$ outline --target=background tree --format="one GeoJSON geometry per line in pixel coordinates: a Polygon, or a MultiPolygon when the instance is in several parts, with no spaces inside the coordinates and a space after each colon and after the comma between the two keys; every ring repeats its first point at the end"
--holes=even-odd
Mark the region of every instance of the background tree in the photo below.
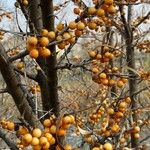
{"type": "MultiPolygon", "coordinates": [[[[149,18],[150,12],[146,11],[142,15],[139,13],[135,14],[136,10],[145,7],[149,5],[147,1],[119,1],[107,0],[101,1],[97,0],[89,1],[76,0],[60,2],[56,6],[52,0],[19,0],[15,2],[15,13],[17,26],[19,31],[13,31],[2,28],[0,30],[0,37],[2,41],[0,44],[0,69],[6,88],[2,89],[0,93],[7,93],[11,95],[19,114],[15,111],[17,118],[4,115],[5,119],[1,119],[1,129],[0,136],[11,149],[25,148],[40,149],[65,149],[65,150],[81,148],[86,143],[89,149],[102,149],[106,150],[132,148],[139,149],[144,146],[143,142],[149,138],[145,131],[149,124],[149,120],[148,116],[149,106],[148,102],[140,99],[149,99],[148,91],[149,89],[149,79],[150,75],[143,63],[147,63],[145,56],[149,54],[149,18]],[[76,20],[66,21],[64,16],[60,20],[59,13],[69,5],[76,18],[76,20]],[[22,28],[19,24],[19,13],[20,9],[25,18],[27,26],[22,28]],[[9,33],[12,35],[10,42],[15,41],[11,48],[7,48],[9,44],[3,37],[9,33]],[[71,143],[70,139],[74,135],[69,131],[73,131],[77,135],[73,137],[79,141],[71,143]],[[12,141],[6,136],[7,130],[16,132],[7,133],[14,137],[12,141]],[[17,143],[13,142],[16,138],[20,139],[17,143]],[[142,62],[138,55],[144,58],[142,62]]],[[[6,17],[11,19],[11,12],[7,12],[3,7],[0,10],[0,16],[2,20],[6,17]]]]}

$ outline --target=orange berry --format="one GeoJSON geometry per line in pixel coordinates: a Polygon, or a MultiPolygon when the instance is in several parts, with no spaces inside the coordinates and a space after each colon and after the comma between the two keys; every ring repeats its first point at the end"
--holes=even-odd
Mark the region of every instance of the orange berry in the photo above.
{"type": "Polygon", "coordinates": [[[77,25],[77,29],[80,30],[84,30],[85,28],[85,24],[82,22],[78,22],[77,25]]]}
{"type": "Polygon", "coordinates": [[[107,142],[107,144],[106,142],[103,146],[104,150],[113,150],[113,148],[112,144],[111,144],[107,142]]]}
{"type": "Polygon", "coordinates": [[[12,122],[8,122],[7,125],[7,129],[11,131],[15,129],[15,124],[12,122]]]}
{"type": "Polygon", "coordinates": [[[57,132],[58,137],[59,136],[63,136],[66,135],[66,130],[64,129],[59,129],[57,132]]]}
{"type": "Polygon", "coordinates": [[[104,3],[107,5],[112,5],[114,1],[115,0],[104,0],[104,3]]]}
{"type": "Polygon", "coordinates": [[[94,30],[97,28],[97,24],[94,22],[89,22],[88,25],[89,29],[94,30]]]}
{"type": "Polygon", "coordinates": [[[65,116],[62,121],[63,121],[64,124],[68,124],[71,123],[71,118],[69,116],[65,116]]]}
{"type": "Polygon", "coordinates": [[[29,56],[32,58],[36,58],[34,59],[38,58],[39,54],[38,50],[36,49],[32,49],[29,54],[29,56]]]}
{"type": "Polygon", "coordinates": [[[96,11],[96,8],[94,7],[89,7],[88,10],[88,15],[94,15],[96,11]]]}
{"type": "Polygon", "coordinates": [[[23,0],[23,2],[22,2],[24,6],[27,6],[28,4],[28,0],[23,0]]]}
{"type": "Polygon", "coordinates": [[[123,83],[127,83],[128,81],[129,80],[125,78],[121,78],[121,79],[123,83]]]}
{"type": "Polygon", "coordinates": [[[111,54],[110,52],[107,52],[103,55],[108,58],[109,58],[111,54]]]}
{"type": "Polygon", "coordinates": [[[101,54],[97,54],[96,57],[97,60],[100,60],[102,58],[101,54]]]}
{"type": "Polygon", "coordinates": [[[96,74],[100,72],[99,71],[98,68],[94,67],[93,69],[92,67],[92,73],[96,74]]]}
{"type": "Polygon", "coordinates": [[[46,137],[41,137],[39,140],[39,144],[42,146],[46,144],[47,142],[48,144],[48,141],[46,137]]]}
{"type": "Polygon", "coordinates": [[[73,10],[75,14],[79,15],[80,13],[80,8],[74,8],[74,10],[73,10]]]}
{"type": "Polygon", "coordinates": [[[41,150],[41,146],[39,145],[34,145],[36,146],[32,146],[33,150],[41,150]]]}
{"type": "Polygon", "coordinates": [[[52,139],[48,142],[52,145],[56,143],[56,141],[54,137],[53,136],[52,139]]]}
{"type": "Polygon", "coordinates": [[[41,56],[45,58],[51,56],[51,51],[47,48],[44,47],[39,51],[41,56]]]}
{"type": "Polygon", "coordinates": [[[44,129],[44,133],[50,133],[50,128],[49,127],[45,127],[44,129]]]}
{"type": "Polygon", "coordinates": [[[65,42],[62,42],[57,45],[59,49],[65,49],[66,45],[65,42]]]}
{"type": "Polygon", "coordinates": [[[46,29],[42,29],[41,32],[41,36],[45,37],[44,36],[46,37],[48,34],[48,30],[46,29]]]}
{"type": "Polygon", "coordinates": [[[39,44],[43,47],[44,47],[48,46],[49,42],[49,39],[46,37],[41,37],[39,40],[39,44]]]}
{"type": "Polygon", "coordinates": [[[71,124],[75,123],[75,117],[73,115],[69,115],[69,116],[71,120],[70,119],[71,124]]]}
{"type": "Polygon", "coordinates": [[[105,136],[108,137],[111,135],[110,131],[108,130],[107,129],[104,133],[105,136]]]}
{"type": "Polygon", "coordinates": [[[47,37],[52,40],[53,39],[55,39],[56,35],[54,31],[50,31],[49,33],[48,31],[47,37]]]}
{"type": "Polygon", "coordinates": [[[37,45],[38,41],[36,37],[29,37],[27,40],[27,42],[28,44],[33,46],[37,45]]]}
{"type": "Polygon", "coordinates": [[[42,131],[38,128],[34,128],[36,129],[33,129],[32,134],[33,137],[37,137],[38,138],[42,135],[42,131]]]}
{"type": "Polygon", "coordinates": [[[134,129],[135,134],[136,133],[140,132],[140,127],[139,126],[135,126],[134,129]]]}
{"type": "Polygon", "coordinates": [[[68,144],[67,144],[63,146],[64,150],[72,150],[72,146],[68,144]]]}
{"type": "Polygon", "coordinates": [[[57,30],[59,30],[60,31],[64,29],[64,24],[63,23],[59,23],[57,26],[57,30]]]}
{"type": "Polygon", "coordinates": [[[135,139],[139,139],[140,138],[140,134],[139,133],[135,133],[134,136],[135,139]]]}
{"type": "Polygon", "coordinates": [[[116,82],[114,81],[116,80],[110,79],[108,84],[111,86],[115,85],[116,82]]]}
{"type": "Polygon", "coordinates": [[[49,119],[45,119],[43,123],[44,127],[50,127],[51,125],[51,120],[49,119]]]}
{"type": "Polygon", "coordinates": [[[120,89],[121,88],[125,85],[124,84],[120,79],[118,82],[117,80],[117,85],[120,89]]]}
{"type": "Polygon", "coordinates": [[[109,81],[106,77],[105,79],[101,79],[101,83],[104,85],[108,85],[109,81]]]}
{"type": "Polygon", "coordinates": [[[60,34],[59,37],[58,35],[56,39],[59,43],[60,42],[64,39],[63,38],[60,34]]]}
{"type": "Polygon", "coordinates": [[[25,66],[24,62],[18,62],[16,66],[18,70],[19,69],[20,70],[24,68],[25,66]]]}
{"type": "Polygon", "coordinates": [[[114,125],[111,127],[111,131],[115,133],[119,132],[120,128],[116,123],[115,125],[114,125]]]}
{"type": "Polygon", "coordinates": [[[30,144],[32,141],[32,135],[28,133],[23,136],[23,140],[28,144],[30,144]]]}
{"type": "Polygon", "coordinates": [[[107,76],[106,73],[100,73],[99,77],[102,79],[106,79],[107,76]]]}
{"type": "Polygon", "coordinates": [[[117,13],[116,12],[115,6],[111,5],[107,8],[107,12],[111,14],[117,13]]]}
{"type": "Polygon", "coordinates": [[[97,52],[93,50],[89,51],[88,53],[91,58],[95,58],[97,54],[97,52]]]}
{"type": "Polygon", "coordinates": [[[45,133],[44,137],[45,136],[47,139],[49,143],[53,137],[52,134],[48,133],[45,133]]]}
{"type": "Polygon", "coordinates": [[[64,129],[68,129],[69,128],[71,124],[62,124],[61,128],[62,127],[64,129]]]}
{"type": "Polygon", "coordinates": [[[52,134],[56,134],[56,126],[54,125],[53,124],[50,128],[50,133],[52,134]]]}
{"type": "Polygon", "coordinates": [[[67,40],[71,38],[71,35],[68,33],[66,31],[63,35],[63,37],[66,41],[67,40]]]}
{"type": "Polygon", "coordinates": [[[76,29],[77,25],[78,24],[74,21],[72,21],[70,22],[68,27],[72,30],[76,29]]]}
{"type": "Polygon", "coordinates": [[[120,140],[121,143],[125,143],[126,141],[126,140],[123,136],[120,140]]]}
{"type": "Polygon", "coordinates": [[[76,37],[80,37],[83,33],[83,32],[79,30],[75,30],[75,35],[76,37]]]}
{"type": "Polygon", "coordinates": [[[115,114],[117,118],[121,118],[125,115],[121,112],[116,112],[115,114]]]}
{"type": "Polygon", "coordinates": [[[77,41],[76,40],[75,38],[71,38],[67,41],[71,44],[73,44],[77,41]]]}
{"type": "Polygon", "coordinates": [[[36,49],[36,46],[35,45],[31,45],[28,43],[27,42],[26,48],[29,53],[32,49],[36,49]]]}
{"type": "Polygon", "coordinates": [[[96,11],[96,15],[99,17],[106,15],[105,14],[105,13],[104,9],[100,8],[96,11]]]}
{"type": "Polygon", "coordinates": [[[129,104],[131,103],[131,98],[129,97],[128,96],[125,100],[126,103],[129,104]]]}
{"type": "Polygon", "coordinates": [[[37,137],[33,137],[32,140],[31,145],[36,146],[34,145],[39,145],[39,139],[37,137]]]}
{"type": "Polygon", "coordinates": [[[42,150],[48,150],[50,147],[50,143],[48,142],[42,146],[42,150]]]}
{"type": "Polygon", "coordinates": [[[119,105],[119,107],[124,108],[126,108],[127,104],[126,102],[120,102],[119,105]]]}
{"type": "Polygon", "coordinates": [[[107,111],[109,115],[113,115],[114,113],[114,109],[110,108],[109,107],[107,111]]]}
{"type": "Polygon", "coordinates": [[[29,131],[26,127],[20,127],[18,131],[20,135],[24,135],[30,132],[29,131]]]}

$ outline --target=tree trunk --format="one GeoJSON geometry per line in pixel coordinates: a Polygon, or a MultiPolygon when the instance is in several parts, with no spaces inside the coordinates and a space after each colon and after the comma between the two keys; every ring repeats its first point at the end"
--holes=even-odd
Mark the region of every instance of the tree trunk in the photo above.
{"type": "MultiPolygon", "coordinates": [[[[132,69],[134,70],[136,69],[135,64],[135,54],[133,44],[133,32],[131,28],[132,11],[131,10],[132,7],[130,6],[128,6],[128,13],[127,20],[125,17],[123,11],[123,6],[119,6],[119,9],[121,16],[122,21],[124,25],[124,35],[126,47],[127,62],[127,66],[132,69]]],[[[128,68],[129,81],[128,79],[129,83],[129,95],[131,99],[131,109],[132,109],[136,108],[137,104],[137,102],[134,96],[133,95],[136,91],[137,84],[136,80],[136,76],[135,72],[134,72],[129,69],[128,68]]],[[[133,136],[132,134],[131,136],[131,146],[135,148],[136,147],[137,147],[138,142],[133,136]]],[[[132,120],[135,121],[137,120],[137,118],[136,114],[133,114],[132,116],[132,120]]]]}
{"type": "MultiPolygon", "coordinates": [[[[55,68],[57,62],[56,59],[56,49],[55,45],[53,45],[48,47],[51,51],[53,55],[47,58],[46,61],[46,74],[48,78],[48,83],[46,92],[49,93],[49,97],[48,99],[44,99],[43,97],[43,106],[44,110],[49,111],[51,108],[52,110],[52,112],[57,116],[59,113],[59,107],[58,96],[58,92],[57,85],[58,87],[57,70],[55,68]]],[[[54,31],[54,21],[55,19],[53,9],[53,1],[51,0],[42,0],[41,3],[43,19],[43,24],[44,28],[48,30],[49,31],[54,31]]]]}
{"type": "MultiPolygon", "coordinates": [[[[56,49],[55,50],[55,45],[47,47],[51,50],[51,51],[53,55],[46,59],[44,58],[38,58],[37,61],[40,66],[42,70],[43,71],[39,70],[38,73],[37,78],[41,89],[41,93],[43,109],[44,111],[48,111],[52,112],[56,115],[58,115],[59,111],[58,95],[57,90],[57,71],[58,70],[54,69],[56,65],[56,57],[55,53],[56,49]]],[[[38,33],[40,33],[41,29],[44,28],[50,31],[54,31],[54,22],[53,5],[53,1],[51,0],[40,0],[42,1],[37,0],[33,1],[29,1],[29,12],[31,21],[34,25],[35,28],[38,33]]],[[[44,117],[48,117],[50,115],[48,114],[44,117]]]]}
{"type": "MultiPolygon", "coordinates": [[[[134,69],[132,70],[136,70],[135,59],[135,53],[133,43],[133,32],[130,27],[132,16],[132,6],[128,6],[128,18],[127,22],[129,30],[127,31],[130,32],[125,34],[126,40],[125,38],[126,42],[126,47],[127,63],[128,67],[134,69]]],[[[137,102],[135,98],[134,93],[136,92],[137,82],[136,78],[137,76],[134,72],[129,69],[128,71],[129,77],[129,93],[131,100],[131,109],[133,109],[137,108],[137,102]]],[[[134,136],[135,135],[131,134],[131,146],[134,148],[136,148],[138,143],[138,140],[134,138],[134,136]]],[[[137,120],[137,116],[136,114],[132,114],[133,123],[134,122],[137,120]]]]}

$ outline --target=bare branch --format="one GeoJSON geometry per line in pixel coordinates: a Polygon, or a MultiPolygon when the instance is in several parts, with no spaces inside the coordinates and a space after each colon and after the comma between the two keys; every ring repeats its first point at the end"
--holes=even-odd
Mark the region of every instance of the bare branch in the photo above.
{"type": "Polygon", "coordinates": [[[19,150],[19,148],[15,145],[16,144],[9,139],[11,138],[7,138],[5,133],[0,130],[0,138],[2,138],[9,147],[11,150],[19,150]]]}
{"type": "Polygon", "coordinates": [[[36,75],[34,75],[28,72],[24,73],[24,72],[16,68],[14,70],[23,76],[25,76],[25,73],[28,78],[33,80],[37,82],[36,75]]]}
{"type": "Polygon", "coordinates": [[[131,2],[117,2],[116,0],[115,4],[120,5],[127,5],[125,6],[136,5],[145,4],[149,4],[150,2],[137,2],[139,3],[131,2]]]}
{"type": "Polygon", "coordinates": [[[20,59],[26,56],[27,54],[28,56],[28,50],[27,52],[26,50],[16,55],[9,58],[9,61],[12,62],[18,59],[20,59]]]}
{"type": "Polygon", "coordinates": [[[133,27],[133,31],[134,30],[147,19],[148,19],[149,15],[150,15],[150,11],[149,11],[146,16],[145,16],[133,27]]]}
{"type": "Polygon", "coordinates": [[[133,96],[135,96],[146,90],[149,90],[150,86],[146,86],[148,87],[145,87],[138,91],[134,93],[133,92],[133,96]]]}
{"type": "Polygon", "coordinates": [[[60,58],[58,64],[60,64],[64,59],[68,53],[70,53],[71,50],[76,43],[78,39],[76,39],[76,42],[68,47],[67,49],[60,58]]]}
{"type": "Polygon", "coordinates": [[[61,65],[56,67],[55,69],[67,69],[71,70],[73,68],[82,68],[86,70],[90,71],[90,69],[88,69],[84,66],[88,63],[75,64],[67,63],[63,65],[61,65]]]}
{"type": "Polygon", "coordinates": [[[11,64],[8,60],[8,57],[2,44],[0,44],[0,70],[5,81],[7,85],[9,92],[13,98],[16,105],[20,113],[28,123],[32,126],[39,126],[39,128],[41,124],[39,123],[32,110],[32,109],[29,104],[27,100],[27,96],[22,89],[20,85],[20,81],[17,77],[12,65],[11,64]]]}

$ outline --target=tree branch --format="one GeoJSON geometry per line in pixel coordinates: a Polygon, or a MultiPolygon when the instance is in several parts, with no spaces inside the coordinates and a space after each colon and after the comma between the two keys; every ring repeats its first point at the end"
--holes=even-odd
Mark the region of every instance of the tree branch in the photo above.
{"type": "Polygon", "coordinates": [[[16,55],[9,58],[9,61],[12,62],[18,59],[24,58],[27,54],[28,56],[28,50],[27,52],[26,50],[16,55]]]}
{"type": "Polygon", "coordinates": [[[149,15],[150,15],[150,11],[149,11],[146,16],[145,16],[133,27],[133,31],[134,30],[147,19],[148,19],[149,15]]]}
{"type": "Polygon", "coordinates": [[[9,139],[11,138],[7,138],[5,133],[3,133],[0,129],[0,138],[2,138],[9,147],[11,150],[19,150],[19,148],[15,145],[16,144],[9,139]]]}
{"type": "Polygon", "coordinates": [[[9,92],[8,91],[8,89],[6,88],[4,89],[0,89],[0,94],[5,93],[9,92]]]}
{"type": "Polygon", "coordinates": [[[34,114],[27,100],[27,95],[22,89],[20,85],[20,81],[17,77],[13,67],[9,61],[8,62],[8,57],[2,44],[0,44],[0,70],[4,79],[5,83],[6,82],[9,92],[13,98],[16,105],[22,117],[32,126],[40,127],[40,124],[37,119],[34,115],[34,114]]]}
{"type": "Polygon", "coordinates": [[[24,76],[26,75],[29,79],[31,79],[37,82],[36,75],[34,75],[28,72],[24,73],[24,72],[16,68],[13,69],[21,75],[24,76]]]}

